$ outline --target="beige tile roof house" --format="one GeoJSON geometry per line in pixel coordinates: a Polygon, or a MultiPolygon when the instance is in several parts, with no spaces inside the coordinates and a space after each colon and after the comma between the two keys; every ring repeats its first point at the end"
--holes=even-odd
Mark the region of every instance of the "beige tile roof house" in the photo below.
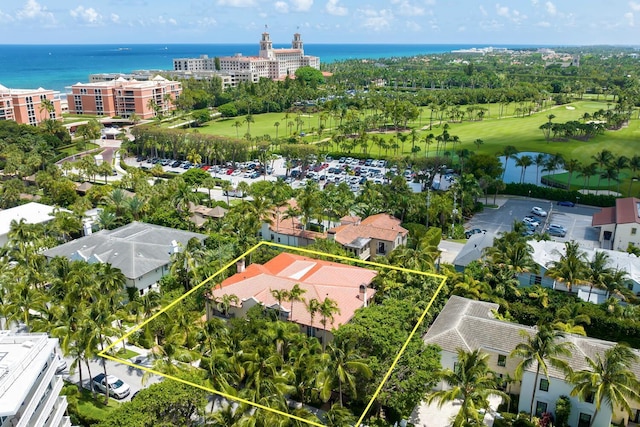
{"type": "Polygon", "coordinates": [[[356,216],[351,216],[343,217],[339,226],[333,228],[328,231],[328,238],[334,240],[339,243],[347,250],[352,252],[361,259],[366,260],[373,256],[386,255],[398,246],[406,245],[408,230],[401,226],[401,221],[391,215],[384,213],[370,216],[363,220],[356,216]]]}
{"type": "MultiPolygon", "coordinates": [[[[457,359],[457,350],[473,351],[478,348],[489,355],[489,367],[501,376],[514,376],[515,369],[520,360],[509,356],[512,350],[521,342],[525,341],[526,334],[532,336],[537,332],[537,328],[499,320],[494,317],[493,311],[499,308],[498,304],[472,300],[452,295],[423,338],[425,343],[438,345],[441,349],[441,363],[443,367],[453,369],[457,359]]],[[[554,412],[556,402],[561,395],[569,396],[573,386],[567,382],[564,373],[549,365],[549,379],[540,373],[536,387],[534,412],[554,412]]],[[[589,369],[586,357],[593,359],[598,355],[602,355],[606,349],[613,347],[616,343],[567,333],[564,339],[573,345],[571,356],[564,358],[574,371],[589,369]]],[[[537,365],[533,364],[524,374],[521,383],[511,387],[511,391],[520,393],[518,411],[529,412],[537,365]]],[[[571,397],[572,409],[569,425],[580,425],[595,414],[595,404],[582,401],[575,397],[571,397]]],[[[617,410],[614,414],[602,404],[594,424],[600,426],[609,425],[612,420],[619,420],[625,416],[617,410]]],[[[640,402],[633,402],[634,416],[640,416],[640,402]]],[[[634,363],[633,368],[636,377],[640,378],[640,363],[634,363]]],[[[438,388],[446,388],[445,383],[439,383],[438,388]]]]}

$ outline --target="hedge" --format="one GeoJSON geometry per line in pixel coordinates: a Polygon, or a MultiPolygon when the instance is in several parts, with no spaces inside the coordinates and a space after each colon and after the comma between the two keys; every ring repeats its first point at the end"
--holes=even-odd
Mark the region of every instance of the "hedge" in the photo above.
{"type": "Polygon", "coordinates": [[[600,207],[608,207],[615,206],[616,197],[611,195],[606,195],[584,194],[574,190],[570,191],[556,188],[544,187],[533,184],[524,184],[508,183],[505,187],[503,194],[515,195],[559,201],[568,201],[577,202],[581,204],[600,207]]]}

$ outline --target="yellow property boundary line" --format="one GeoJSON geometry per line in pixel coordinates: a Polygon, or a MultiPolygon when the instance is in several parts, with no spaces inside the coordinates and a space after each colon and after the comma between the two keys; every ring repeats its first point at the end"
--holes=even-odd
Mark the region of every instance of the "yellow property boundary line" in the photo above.
{"type": "Polygon", "coordinates": [[[234,396],[170,375],[113,356],[107,353],[112,349],[159,316],[166,312],[238,262],[262,246],[268,246],[286,250],[327,257],[359,264],[384,268],[441,279],[440,283],[408,337],[402,346],[372,397],[354,427],[359,427],[388,379],[392,373],[411,340],[414,336],[446,282],[446,276],[414,270],[336,255],[266,241],[262,241],[225,265],[218,271],[141,323],[133,328],[98,354],[102,358],[121,363],[134,368],[169,379],[218,395],[232,401],[236,401],[242,403],[318,427],[326,427],[323,425],[294,415],[234,396]]]}

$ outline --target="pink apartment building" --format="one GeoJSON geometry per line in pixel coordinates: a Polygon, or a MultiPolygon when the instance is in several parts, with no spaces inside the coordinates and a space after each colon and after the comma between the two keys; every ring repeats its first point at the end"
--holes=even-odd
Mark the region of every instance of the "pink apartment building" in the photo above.
{"type": "Polygon", "coordinates": [[[0,85],[0,120],[10,120],[15,121],[21,124],[27,124],[35,126],[47,119],[62,120],[62,114],[61,105],[58,92],[41,88],[35,89],[10,89],[0,85]],[[50,102],[51,112],[43,101],[44,101],[45,99],[50,102]]]}
{"type": "Polygon", "coordinates": [[[175,101],[180,95],[182,91],[181,82],[171,81],[160,76],[147,81],[128,80],[121,78],[105,82],[79,83],[72,86],[72,92],[69,98],[69,112],[73,114],[88,114],[111,117],[116,116],[127,118],[135,113],[141,119],[153,118],[158,114],[165,114],[175,109],[175,101]]]}

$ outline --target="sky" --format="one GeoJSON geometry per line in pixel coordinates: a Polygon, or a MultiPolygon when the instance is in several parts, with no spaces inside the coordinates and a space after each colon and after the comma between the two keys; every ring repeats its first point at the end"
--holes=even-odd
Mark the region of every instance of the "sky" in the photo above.
{"type": "Polygon", "coordinates": [[[491,44],[576,45],[640,45],[640,1],[612,0],[505,0],[495,1],[473,0],[98,0],[1,0],[0,5],[0,25],[5,35],[0,43],[8,44],[185,43],[257,43],[266,26],[275,44],[289,43],[294,32],[299,31],[306,43],[491,44]]]}

